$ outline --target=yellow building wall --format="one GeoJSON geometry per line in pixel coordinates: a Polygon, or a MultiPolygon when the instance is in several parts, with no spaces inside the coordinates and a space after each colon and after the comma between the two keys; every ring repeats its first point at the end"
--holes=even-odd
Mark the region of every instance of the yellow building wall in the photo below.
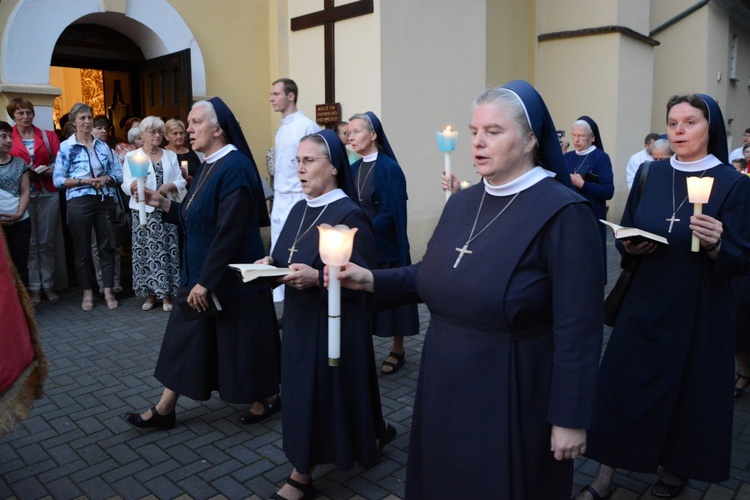
{"type": "Polygon", "coordinates": [[[536,7],[535,2],[520,2],[516,0],[487,0],[486,33],[487,40],[486,49],[486,83],[488,87],[495,87],[516,79],[521,79],[534,83],[535,76],[536,44],[536,7]]]}
{"type": "Polygon", "coordinates": [[[205,65],[207,97],[220,96],[231,108],[240,122],[260,170],[265,173],[265,150],[273,146],[273,131],[268,125],[271,111],[268,99],[271,77],[269,69],[269,2],[265,0],[222,0],[218,2],[187,0],[169,0],[170,4],[177,10],[191,30],[202,52],[205,65]]]}

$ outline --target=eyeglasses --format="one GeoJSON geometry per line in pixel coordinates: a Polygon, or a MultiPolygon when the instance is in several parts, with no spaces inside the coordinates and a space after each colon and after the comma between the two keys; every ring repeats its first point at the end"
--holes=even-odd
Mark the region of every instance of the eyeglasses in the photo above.
{"type": "Polygon", "coordinates": [[[323,159],[327,159],[327,157],[304,157],[300,158],[298,157],[293,159],[292,160],[292,165],[296,168],[301,164],[306,167],[312,164],[317,160],[323,159]]]}
{"type": "Polygon", "coordinates": [[[591,135],[589,134],[571,134],[571,137],[574,139],[582,138],[585,139],[591,137],[591,135]]]}
{"type": "Polygon", "coordinates": [[[165,133],[161,130],[146,130],[145,133],[152,136],[157,135],[162,135],[165,133]]]}

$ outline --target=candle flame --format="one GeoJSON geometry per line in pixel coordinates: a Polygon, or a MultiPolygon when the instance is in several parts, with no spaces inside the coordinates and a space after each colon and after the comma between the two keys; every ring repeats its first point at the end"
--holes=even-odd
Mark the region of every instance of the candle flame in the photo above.
{"type": "Polygon", "coordinates": [[[447,125],[444,130],[443,132],[446,133],[450,133],[452,130],[451,125],[447,125]]]}

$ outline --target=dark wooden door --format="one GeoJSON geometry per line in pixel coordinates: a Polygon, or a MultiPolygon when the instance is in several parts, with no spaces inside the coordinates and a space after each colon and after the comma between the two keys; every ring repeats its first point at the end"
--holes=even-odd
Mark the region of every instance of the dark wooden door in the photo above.
{"type": "Polygon", "coordinates": [[[190,49],[184,50],[142,62],[140,84],[143,117],[151,115],[160,117],[165,121],[171,118],[178,118],[185,121],[192,102],[192,85],[190,59],[190,49]]]}

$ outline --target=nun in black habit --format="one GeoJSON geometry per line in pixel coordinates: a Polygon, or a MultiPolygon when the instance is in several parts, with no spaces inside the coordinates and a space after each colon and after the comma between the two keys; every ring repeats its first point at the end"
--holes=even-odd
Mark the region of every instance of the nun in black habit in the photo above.
{"type": "Polygon", "coordinates": [[[165,387],[158,405],[142,413],[127,413],[125,420],[137,428],[172,428],[175,424],[175,407],[180,394],[196,400],[208,400],[216,390],[224,401],[234,404],[252,404],[259,420],[279,410],[279,337],[270,287],[243,283],[227,265],[231,263],[255,262],[265,254],[259,228],[270,224],[259,175],[243,133],[232,112],[219,97],[194,103],[188,118],[188,131],[193,149],[205,153],[205,159],[182,203],[172,201],[151,190],[146,191],[146,203],[161,209],[170,222],[181,224],[184,234],[180,287],[176,298],[178,306],[171,311],[154,375],[165,387]],[[184,314],[193,310],[204,315],[214,296],[223,308],[218,314],[190,320],[184,314]]]}
{"type": "MultiPolygon", "coordinates": [[[[665,470],[651,492],[656,497],[671,498],[678,496],[689,478],[715,483],[729,478],[733,410],[732,393],[735,307],[731,290],[731,279],[746,274],[750,267],[750,179],[727,165],[727,143],[722,113],[715,100],[704,94],[673,96],[667,104],[667,124],[670,143],[675,154],[670,159],[652,163],[641,191],[642,168],[637,173],[620,223],[664,236],[670,244],[658,246],[651,243],[617,245],[622,254],[622,266],[629,266],[636,258],[640,264],[616,321],[599,370],[594,420],[587,455],[602,464],[591,486],[600,497],[610,494],[615,467],[654,474],[661,465],[665,470]],[[713,185],[708,203],[703,204],[702,215],[695,216],[687,195],[687,177],[713,177],[713,185]],[[691,237],[698,236],[701,250],[691,252],[691,237]]],[[[583,500],[597,497],[590,490],[577,496],[583,500]]]]}
{"type": "MultiPolygon", "coordinates": [[[[387,268],[411,265],[409,238],[407,234],[407,199],[406,178],[384,131],[381,121],[372,111],[362,114],[356,114],[351,117],[349,141],[354,151],[363,157],[352,165],[357,200],[372,222],[375,237],[377,268],[387,268]]],[[[373,334],[380,337],[392,337],[393,341],[388,357],[383,361],[380,371],[384,374],[394,374],[402,368],[405,362],[404,337],[419,334],[419,320],[416,305],[408,305],[379,312],[373,316],[373,334]]]]}
{"type": "Polygon", "coordinates": [[[325,223],[333,226],[341,224],[357,229],[351,261],[368,268],[376,265],[373,231],[368,217],[350,197],[355,194],[346,149],[336,133],[331,130],[324,130],[302,138],[297,153],[297,173],[307,198],[293,207],[281,231],[272,255],[260,262],[296,270],[279,281],[286,285],[284,326],[282,348],[282,381],[285,405],[283,416],[283,448],[294,469],[286,483],[272,498],[296,498],[301,490],[305,498],[314,498],[315,490],[310,473],[316,465],[332,463],[342,470],[350,470],[355,461],[368,465],[376,462],[384,446],[396,436],[396,430],[383,421],[370,329],[367,294],[360,291],[342,290],[341,319],[341,365],[332,367],[328,365],[328,294],[323,285],[323,265],[319,253],[319,225],[325,223]]]}
{"type": "Polygon", "coordinates": [[[407,267],[370,271],[349,266],[339,274],[344,286],[372,291],[380,306],[423,300],[432,314],[423,349],[411,430],[406,487],[406,499],[500,498],[505,499],[570,499],[574,459],[586,449],[586,431],[591,419],[595,377],[601,346],[603,311],[603,273],[597,224],[589,204],[572,190],[557,138],[555,126],[540,95],[528,82],[514,81],[501,88],[489,90],[476,100],[471,127],[473,160],[484,182],[455,194],[448,201],[421,263],[407,267]]]}

